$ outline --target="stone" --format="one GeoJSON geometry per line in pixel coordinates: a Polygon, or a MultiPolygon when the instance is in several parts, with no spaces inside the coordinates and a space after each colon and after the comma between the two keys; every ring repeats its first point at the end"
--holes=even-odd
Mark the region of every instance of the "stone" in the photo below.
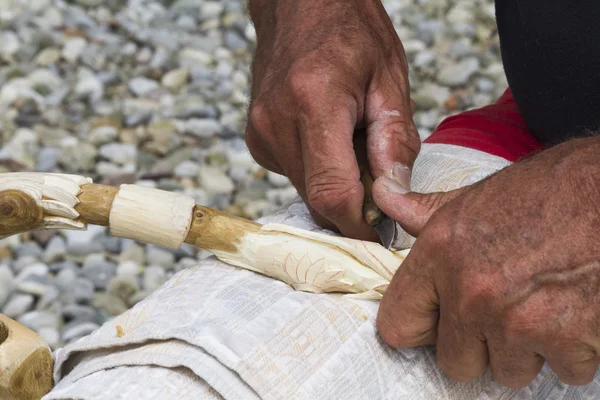
{"type": "Polygon", "coordinates": [[[108,283],[116,273],[116,264],[110,262],[104,261],[99,262],[94,262],[84,265],[82,269],[82,274],[86,277],[93,283],[95,288],[101,290],[106,289],[108,283]]]}
{"type": "Polygon", "coordinates": [[[88,225],[87,229],[83,231],[67,230],[62,231],[62,233],[66,239],[67,246],[72,247],[87,244],[96,240],[100,236],[104,236],[106,233],[106,228],[102,226],[94,225],[88,225]]]}
{"type": "Polygon", "coordinates": [[[71,304],[63,306],[62,313],[66,320],[89,321],[94,321],[96,317],[96,311],[92,307],[85,305],[71,304]]]}
{"type": "Polygon", "coordinates": [[[216,135],[222,131],[222,126],[217,120],[211,119],[203,119],[193,118],[186,121],[185,126],[185,132],[201,138],[208,138],[212,137],[216,135]]]}
{"type": "Polygon", "coordinates": [[[110,143],[104,145],[100,147],[99,152],[100,155],[116,164],[120,165],[124,165],[130,163],[135,163],[137,156],[137,150],[136,146],[130,144],[116,143],[110,143]]]}
{"type": "Polygon", "coordinates": [[[61,346],[60,339],[60,334],[58,330],[52,327],[41,327],[37,332],[48,345],[52,350],[56,350],[61,346]]]}
{"type": "Polygon", "coordinates": [[[145,268],[143,278],[143,286],[144,290],[150,291],[154,291],[166,282],[166,273],[163,267],[156,265],[151,265],[145,268]]]}
{"type": "Polygon", "coordinates": [[[53,47],[49,47],[42,50],[36,57],[35,62],[37,65],[46,67],[55,64],[60,60],[61,54],[60,49],[53,47]]]}
{"type": "Polygon", "coordinates": [[[431,83],[427,83],[420,88],[412,97],[412,99],[415,103],[418,109],[428,109],[436,107],[442,107],[450,95],[450,90],[446,87],[441,86],[431,83]]]}
{"type": "Polygon", "coordinates": [[[92,102],[97,102],[103,98],[104,92],[104,86],[102,81],[90,70],[85,68],[81,68],[78,73],[78,79],[74,89],[75,93],[79,96],[83,98],[88,98],[92,102]]]}
{"type": "Polygon", "coordinates": [[[65,240],[61,236],[55,235],[57,236],[52,237],[46,246],[42,259],[46,264],[54,263],[58,261],[63,260],[67,253],[65,240]]]}
{"type": "Polygon", "coordinates": [[[138,292],[139,288],[139,283],[137,277],[130,275],[120,275],[122,276],[117,276],[112,279],[111,280],[108,287],[108,292],[120,298],[125,301],[128,301],[134,294],[138,292]]]}
{"type": "Polygon", "coordinates": [[[274,186],[277,187],[286,187],[290,185],[291,183],[287,177],[283,175],[278,174],[271,171],[270,170],[267,174],[268,181],[274,186]]]}
{"type": "Polygon", "coordinates": [[[0,309],[5,305],[12,291],[13,282],[14,278],[14,274],[9,266],[4,264],[0,264],[0,309]]]}
{"type": "Polygon", "coordinates": [[[100,126],[93,129],[90,133],[88,138],[89,142],[97,146],[105,144],[114,141],[118,138],[119,131],[116,127],[104,125],[105,126],[100,126]]]}
{"type": "Polygon", "coordinates": [[[135,276],[139,275],[142,269],[140,265],[133,261],[123,261],[118,264],[116,272],[117,276],[121,276],[128,275],[135,276]]]}
{"type": "Polygon", "coordinates": [[[40,297],[44,295],[50,289],[52,284],[48,278],[34,275],[29,277],[26,279],[17,283],[16,288],[18,291],[40,297]]]}
{"type": "Polygon", "coordinates": [[[181,68],[170,71],[163,76],[161,81],[162,85],[168,89],[173,91],[177,91],[183,87],[186,83],[188,79],[189,75],[189,68],[181,68]]]}
{"type": "Polygon", "coordinates": [[[18,258],[29,256],[33,257],[37,259],[40,259],[43,253],[43,250],[38,243],[32,241],[30,242],[25,242],[20,245],[14,250],[15,254],[18,258]]]}
{"type": "Polygon", "coordinates": [[[55,278],[55,284],[61,289],[66,291],[75,281],[77,277],[77,273],[75,268],[62,268],[58,273],[55,278]]]}
{"type": "Polygon", "coordinates": [[[199,163],[187,160],[182,162],[175,168],[174,173],[176,177],[195,177],[198,175],[200,168],[199,163]]]}
{"type": "Polygon", "coordinates": [[[172,252],[152,245],[148,245],[147,248],[146,257],[149,263],[161,266],[166,269],[172,268],[175,262],[175,257],[172,252]]]}
{"type": "Polygon", "coordinates": [[[75,37],[69,38],[65,41],[62,51],[62,57],[66,60],[72,63],[76,62],[80,57],[88,44],[87,40],[81,37],[75,37]]]}
{"type": "Polygon", "coordinates": [[[97,309],[101,310],[105,312],[111,316],[117,316],[123,313],[128,309],[124,301],[120,298],[113,295],[109,293],[95,293],[92,300],[92,306],[97,309]]]}
{"type": "Polygon", "coordinates": [[[90,334],[96,330],[100,327],[98,324],[91,322],[85,322],[81,323],[77,323],[77,324],[65,329],[62,333],[62,338],[65,342],[69,342],[81,338],[90,334]]]}
{"type": "Polygon", "coordinates": [[[467,84],[472,75],[479,71],[480,67],[480,63],[478,59],[474,57],[469,57],[457,63],[451,63],[440,70],[437,75],[438,82],[451,87],[464,85],[467,84]]]}
{"type": "Polygon", "coordinates": [[[41,149],[38,155],[37,163],[35,169],[36,172],[53,172],[57,166],[61,151],[59,148],[51,147],[47,147],[42,149],[41,149]]]}
{"type": "Polygon", "coordinates": [[[130,80],[128,86],[130,91],[137,96],[144,96],[158,89],[160,85],[156,81],[148,78],[142,77],[137,77],[130,80]]]}
{"type": "Polygon", "coordinates": [[[70,296],[75,302],[88,301],[92,299],[94,292],[94,284],[88,279],[81,277],[77,277],[68,288],[67,290],[70,296]]]}
{"type": "Polygon", "coordinates": [[[151,123],[148,127],[148,134],[151,138],[151,142],[146,145],[147,149],[161,155],[166,155],[181,145],[181,141],[176,124],[167,120],[159,120],[151,123]]]}
{"type": "Polygon", "coordinates": [[[57,329],[59,328],[60,322],[58,315],[54,313],[47,311],[30,311],[20,316],[16,321],[23,325],[35,331],[38,331],[43,328],[46,327],[57,329]]]}
{"type": "Polygon", "coordinates": [[[119,261],[122,263],[127,261],[131,261],[138,265],[143,265],[146,261],[144,248],[136,243],[134,243],[130,246],[125,248],[124,245],[125,250],[121,254],[119,257],[119,261]]]}
{"type": "Polygon", "coordinates": [[[14,319],[31,309],[34,303],[34,295],[28,294],[14,293],[9,299],[2,309],[2,313],[8,317],[14,319]]]}
{"type": "Polygon", "coordinates": [[[200,183],[200,187],[210,193],[225,194],[230,194],[235,188],[233,181],[222,171],[218,168],[209,166],[201,166],[200,171],[198,175],[200,183]]]}

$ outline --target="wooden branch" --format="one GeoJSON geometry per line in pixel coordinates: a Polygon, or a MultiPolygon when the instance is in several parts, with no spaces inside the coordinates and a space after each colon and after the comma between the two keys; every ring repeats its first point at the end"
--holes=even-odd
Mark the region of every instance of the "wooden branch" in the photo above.
{"type": "Polygon", "coordinates": [[[0,313],[0,398],[4,400],[27,400],[40,399],[52,389],[53,383],[52,373],[53,369],[51,351],[38,334],[0,313]]]}

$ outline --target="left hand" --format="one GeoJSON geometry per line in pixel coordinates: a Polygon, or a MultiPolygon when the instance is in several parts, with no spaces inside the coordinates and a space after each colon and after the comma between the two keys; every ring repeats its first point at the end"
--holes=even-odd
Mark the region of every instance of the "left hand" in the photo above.
{"type": "Polygon", "coordinates": [[[600,364],[600,177],[600,141],[597,137],[573,140],[542,152],[508,167],[480,182],[453,192],[432,194],[394,193],[394,183],[382,177],[376,181],[373,192],[376,203],[417,239],[409,255],[394,277],[380,304],[377,327],[384,341],[396,348],[436,344],[438,366],[452,378],[464,382],[477,378],[490,366],[495,379],[506,386],[517,389],[527,386],[538,375],[545,361],[565,384],[578,385],[590,383],[600,364]]]}

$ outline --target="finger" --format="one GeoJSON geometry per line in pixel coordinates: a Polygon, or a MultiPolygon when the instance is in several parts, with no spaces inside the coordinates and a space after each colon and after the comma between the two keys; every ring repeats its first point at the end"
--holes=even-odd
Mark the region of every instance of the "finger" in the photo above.
{"type": "Polygon", "coordinates": [[[593,349],[586,355],[574,357],[572,355],[564,354],[570,350],[565,348],[561,348],[544,354],[544,357],[549,366],[556,374],[562,382],[568,385],[579,386],[589,384],[594,378],[600,364],[600,358],[593,349]]]}
{"type": "Polygon", "coordinates": [[[473,326],[465,324],[461,316],[457,315],[451,301],[441,301],[440,314],[436,347],[436,359],[439,367],[448,375],[455,380],[462,382],[468,382],[478,377],[484,373],[488,365],[488,351],[485,339],[473,326]]]}
{"type": "Polygon", "coordinates": [[[532,351],[522,347],[499,342],[495,339],[491,339],[488,344],[491,370],[495,380],[507,387],[514,389],[521,389],[527,386],[535,379],[542,369],[544,364],[544,358],[532,351]]]}
{"type": "Polygon", "coordinates": [[[367,126],[367,151],[371,172],[375,178],[389,175],[392,171],[394,165],[399,163],[411,169],[419,152],[421,144],[420,138],[413,120],[412,104],[408,87],[404,77],[400,76],[394,77],[385,72],[373,78],[367,97],[365,118],[367,126]]]}
{"type": "Polygon", "coordinates": [[[440,208],[466,191],[468,187],[461,188],[448,192],[440,192],[423,194],[412,192],[397,182],[386,177],[382,177],[377,179],[373,185],[373,198],[375,202],[382,211],[391,218],[399,223],[404,230],[411,235],[417,237],[431,216],[440,208]]]}
{"type": "Polygon", "coordinates": [[[265,137],[273,137],[274,131],[268,115],[267,115],[264,107],[258,105],[251,108],[247,125],[245,132],[245,140],[247,148],[254,159],[259,165],[266,169],[279,174],[284,174],[282,167],[277,161],[273,147],[265,139],[265,137]],[[258,131],[257,127],[262,129],[258,131]]]}
{"type": "Polygon", "coordinates": [[[353,144],[353,136],[356,120],[356,104],[352,98],[348,96],[329,102],[334,107],[312,107],[304,111],[298,122],[304,165],[304,177],[308,202],[318,213],[333,223],[344,236],[377,242],[377,236],[373,229],[366,223],[363,214],[364,188],[360,180],[360,174],[353,144]]]}
{"type": "Polygon", "coordinates": [[[438,308],[439,302],[435,287],[424,263],[420,259],[419,252],[426,249],[420,249],[417,242],[410,253],[392,279],[380,303],[376,323],[377,328],[383,340],[389,345],[395,348],[406,348],[424,345],[432,345],[436,343],[438,318],[439,314],[438,308]]]}

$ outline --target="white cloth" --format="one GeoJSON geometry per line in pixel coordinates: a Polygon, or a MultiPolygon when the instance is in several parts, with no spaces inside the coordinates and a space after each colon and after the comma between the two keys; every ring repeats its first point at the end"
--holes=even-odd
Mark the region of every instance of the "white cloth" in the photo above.
{"type": "MultiPolygon", "coordinates": [[[[224,264],[211,257],[197,266],[180,272],[155,292],[130,310],[108,322],[92,334],[55,352],[55,388],[43,400],[74,399],[228,399],[432,399],[489,400],[512,399],[600,399],[600,377],[586,387],[570,387],[562,384],[546,365],[531,386],[519,391],[510,390],[493,381],[490,372],[467,384],[457,383],[446,376],[436,367],[434,347],[394,350],[383,343],[375,329],[378,301],[352,299],[338,294],[314,294],[296,291],[281,282],[224,264]],[[122,327],[123,337],[117,336],[117,326],[122,327]]],[[[414,169],[413,189],[421,191],[449,190],[477,181],[509,164],[504,160],[471,150],[443,145],[425,145],[414,169]]],[[[263,218],[260,222],[279,222],[310,230],[318,230],[303,204],[295,203],[281,213],[263,218]]]]}

